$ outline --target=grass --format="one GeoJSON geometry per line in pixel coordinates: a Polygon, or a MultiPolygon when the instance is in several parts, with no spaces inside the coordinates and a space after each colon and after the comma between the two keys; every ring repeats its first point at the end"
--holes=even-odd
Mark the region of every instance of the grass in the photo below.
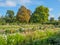
{"type": "Polygon", "coordinates": [[[26,28],[30,29],[34,28],[38,30],[41,26],[41,28],[47,27],[50,28],[54,28],[54,26],[52,25],[47,25],[35,24],[22,24],[18,25],[0,25],[0,30],[19,30],[17,29],[22,28],[26,29],[26,28]]]}
{"type": "MultiPolygon", "coordinates": [[[[42,25],[38,24],[40,25],[33,25],[29,24],[31,25],[25,24],[27,25],[0,25],[0,29],[2,30],[6,30],[8,31],[7,32],[11,33],[7,30],[15,30],[13,31],[20,29],[18,28],[24,28],[25,31],[27,27],[28,29],[31,28],[33,29],[31,30],[28,31],[28,30],[24,32],[20,33],[21,32],[17,32],[9,34],[8,33],[6,34],[0,34],[0,45],[56,45],[54,44],[58,45],[56,44],[59,43],[60,43],[59,41],[60,39],[60,28],[56,28],[52,25],[44,25],[46,26],[42,25]],[[40,29],[37,28],[38,26],[39,28],[40,29]],[[57,43],[56,43],[56,42],[57,42],[57,43]]],[[[22,30],[23,29],[21,29],[21,30],[22,30]]]]}
{"type": "Polygon", "coordinates": [[[56,31],[52,30],[35,30],[37,31],[26,33],[18,33],[5,35],[4,36],[0,36],[0,45],[45,45],[43,44],[49,45],[50,44],[51,45],[49,41],[46,40],[53,39],[54,41],[54,38],[51,38],[55,36],[56,37],[60,37],[59,35],[60,35],[59,31],[60,33],[60,30],[54,30],[56,31]],[[58,35],[57,36],[57,34],[58,34],[58,35]]]}

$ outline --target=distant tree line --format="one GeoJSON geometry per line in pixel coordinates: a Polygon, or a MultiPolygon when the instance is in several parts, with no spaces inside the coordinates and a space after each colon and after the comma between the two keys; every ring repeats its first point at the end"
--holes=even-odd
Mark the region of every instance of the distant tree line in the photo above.
{"type": "Polygon", "coordinates": [[[22,6],[18,9],[18,11],[16,15],[15,14],[13,10],[7,10],[6,15],[1,17],[0,18],[0,24],[4,25],[5,24],[14,24],[27,23],[35,23],[48,24],[60,24],[60,17],[59,15],[58,20],[55,20],[54,17],[51,17],[50,20],[48,19],[49,15],[49,11],[48,7],[40,6],[37,7],[33,13],[28,9],[26,7],[22,6]]]}

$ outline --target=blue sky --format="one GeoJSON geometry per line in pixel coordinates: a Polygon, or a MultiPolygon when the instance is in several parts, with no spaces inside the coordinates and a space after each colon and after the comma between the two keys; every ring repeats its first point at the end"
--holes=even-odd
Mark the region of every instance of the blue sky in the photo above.
{"type": "Polygon", "coordinates": [[[24,5],[25,6],[33,12],[37,6],[44,5],[44,6],[49,8],[50,12],[49,11],[50,16],[48,17],[54,17],[55,19],[59,18],[57,17],[60,16],[60,0],[0,0],[0,16],[3,16],[1,15],[5,16],[7,10],[13,10],[15,13],[16,14],[18,10],[18,7],[19,9],[21,5],[24,5]]]}

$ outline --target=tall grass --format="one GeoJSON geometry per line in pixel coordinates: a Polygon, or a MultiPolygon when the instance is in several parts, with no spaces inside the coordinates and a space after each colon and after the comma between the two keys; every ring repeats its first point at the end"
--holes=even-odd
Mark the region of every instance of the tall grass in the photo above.
{"type": "Polygon", "coordinates": [[[58,30],[35,30],[37,31],[26,33],[28,34],[24,33],[21,33],[9,34],[5,36],[0,36],[0,45],[56,45],[60,44],[60,32],[59,34],[60,31],[58,30]]]}

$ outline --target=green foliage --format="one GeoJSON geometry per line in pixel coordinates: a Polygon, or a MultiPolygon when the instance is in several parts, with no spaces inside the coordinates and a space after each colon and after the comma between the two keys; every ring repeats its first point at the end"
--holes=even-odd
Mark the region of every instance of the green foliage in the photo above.
{"type": "Polygon", "coordinates": [[[54,37],[50,37],[46,40],[48,40],[48,44],[49,43],[52,45],[60,45],[60,32],[58,32],[58,33],[53,36],[54,37]]]}
{"type": "Polygon", "coordinates": [[[5,25],[6,24],[5,17],[1,16],[0,19],[0,25],[5,25]]]}
{"type": "Polygon", "coordinates": [[[16,30],[11,30],[13,29],[9,30],[5,30],[5,34],[9,34],[16,33],[16,30]]]}
{"type": "Polygon", "coordinates": [[[60,25],[60,15],[58,18],[58,22],[60,25]]]}
{"type": "Polygon", "coordinates": [[[50,22],[54,22],[55,21],[53,16],[52,18],[51,16],[50,21],[50,22]]]}
{"type": "Polygon", "coordinates": [[[10,33],[10,30],[5,30],[5,34],[10,33]]]}
{"type": "Polygon", "coordinates": [[[49,9],[48,8],[43,6],[38,6],[40,7],[37,7],[33,14],[32,13],[31,20],[32,22],[37,23],[35,22],[43,23],[48,21],[49,11],[49,9]]]}
{"type": "Polygon", "coordinates": [[[0,45],[7,45],[7,43],[6,38],[0,35],[0,45]]]}
{"type": "Polygon", "coordinates": [[[0,36],[0,45],[56,45],[60,44],[60,31],[58,30],[53,31],[55,30],[43,30],[45,31],[41,30],[36,30],[36,31],[25,34],[24,33],[20,33],[8,34],[4,36],[0,36]]]}
{"type": "Polygon", "coordinates": [[[14,16],[14,11],[10,10],[7,10],[5,18],[6,22],[9,23],[13,22],[14,16]]]}
{"type": "Polygon", "coordinates": [[[22,22],[22,23],[41,23],[44,24],[45,22],[46,24],[60,24],[60,16],[58,17],[58,21],[56,20],[53,17],[50,18],[50,20],[48,18],[49,17],[49,10],[48,7],[44,7],[44,6],[38,6],[32,14],[31,11],[25,7],[27,7],[21,6],[21,8],[20,7],[16,15],[14,15],[14,11],[13,10],[7,10],[6,15],[5,16],[2,16],[0,17],[0,25],[6,25],[7,24],[7,25],[13,25],[16,24],[16,25],[19,25],[22,22]],[[48,23],[48,22],[50,22],[48,23]],[[49,20],[49,21],[48,20],[49,20]],[[56,23],[55,23],[56,22],[56,23]]]}
{"type": "Polygon", "coordinates": [[[22,41],[24,40],[24,36],[23,36],[19,34],[14,34],[16,35],[8,35],[7,38],[7,45],[21,45],[22,41]]]}
{"type": "Polygon", "coordinates": [[[19,32],[23,32],[25,31],[21,28],[19,28],[19,32]]]}
{"type": "Polygon", "coordinates": [[[58,18],[59,22],[60,20],[60,15],[58,18]]]}

